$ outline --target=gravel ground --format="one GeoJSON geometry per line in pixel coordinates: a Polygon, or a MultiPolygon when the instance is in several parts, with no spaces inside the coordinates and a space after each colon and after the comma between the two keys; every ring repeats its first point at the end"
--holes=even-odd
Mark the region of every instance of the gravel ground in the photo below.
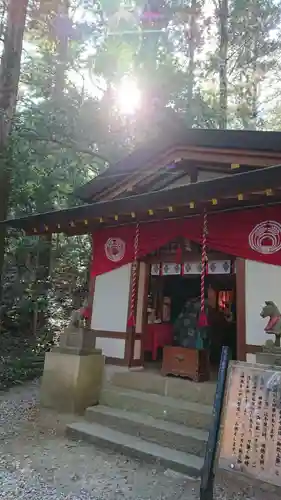
{"type": "MultiPolygon", "coordinates": [[[[0,498],[24,500],[147,500],[198,500],[199,483],[181,475],[157,466],[153,466],[118,455],[110,451],[96,449],[94,446],[69,441],[63,436],[66,423],[73,421],[73,416],[66,415],[62,416],[50,411],[40,409],[38,403],[38,381],[0,394],[0,498]]],[[[221,500],[237,500],[243,498],[250,500],[280,500],[280,495],[269,488],[265,491],[247,481],[238,482],[225,475],[217,477],[215,492],[215,498],[221,500]]]]}

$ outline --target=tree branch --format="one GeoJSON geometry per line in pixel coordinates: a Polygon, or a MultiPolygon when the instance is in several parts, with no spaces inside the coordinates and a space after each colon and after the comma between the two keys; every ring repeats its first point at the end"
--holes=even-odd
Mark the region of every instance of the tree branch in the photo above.
{"type": "Polygon", "coordinates": [[[54,137],[41,137],[31,133],[24,133],[20,132],[19,134],[21,138],[22,137],[31,141],[47,142],[51,143],[56,144],[64,148],[74,150],[74,152],[84,154],[98,159],[104,162],[105,163],[109,163],[109,161],[104,157],[100,154],[90,150],[90,149],[85,148],[81,148],[76,144],[68,144],[61,140],[54,137]]]}

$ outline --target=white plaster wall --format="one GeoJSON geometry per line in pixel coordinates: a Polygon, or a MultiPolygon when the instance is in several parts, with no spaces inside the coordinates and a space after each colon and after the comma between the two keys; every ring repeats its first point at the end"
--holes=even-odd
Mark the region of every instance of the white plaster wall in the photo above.
{"type": "Polygon", "coordinates": [[[95,330],[107,331],[126,332],[127,325],[131,275],[131,264],[128,264],[110,272],[101,275],[96,277],[93,301],[93,305],[91,323],[91,328],[95,330]]]}
{"type": "Polygon", "coordinates": [[[134,359],[140,359],[141,357],[141,340],[137,339],[136,341],[135,339],[134,348],[134,359]]]}
{"type": "Polygon", "coordinates": [[[124,339],[120,339],[106,338],[97,337],[96,340],[96,348],[98,349],[102,349],[102,352],[104,356],[109,357],[119,358],[123,359],[125,354],[125,341],[124,339]]]}
{"type": "Polygon", "coordinates": [[[143,309],[145,304],[145,300],[144,294],[146,281],[147,265],[146,263],[142,262],[140,262],[139,269],[138,291],[137,297],[136,314],[136,333],[141,333],[142,331],[143,313],[143,309]]]}
{"type": "Polygon", "coordinates": [[[268,338],[274,338],[265,334],[264,330],[267,320],[261,318],[260,313],[265,300],[271,300],[276,302],[277,306],[281,308],[281,266],[275,266],[248,260],[245,263],[245,294],[246,326],[246,344],[259,345],[263,345],[268,338]]]}

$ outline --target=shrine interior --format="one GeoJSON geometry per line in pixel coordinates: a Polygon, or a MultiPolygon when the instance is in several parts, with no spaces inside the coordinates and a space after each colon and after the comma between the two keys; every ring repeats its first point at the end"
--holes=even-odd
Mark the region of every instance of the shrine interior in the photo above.
{"type": "MultiPolygon", "coordinates": [[[[187,275],[163,275],[160,271],[158,276],[150,275],[147,306],[147,322],[145,334],[144,350],[145,362],[155,362],[155,368],[162,360],[162,353],[164,345],[171,345],[185,347],[201,348],[200,329],[198,325],[198,318],[200,311],[200,273],[187,275]]],[[[234,263],[231,263],[231,272],[227,274],[207,274],[205,281],[205,304],[208,321],[206,329],[206,346],[209,351],[212,371],[216,371],[219,363],[222,345],[226,345],[230,347],[232,359],[236,360],[236,344],[237,340],[236,325],[236,276],[233,272],[234,263]]]]}

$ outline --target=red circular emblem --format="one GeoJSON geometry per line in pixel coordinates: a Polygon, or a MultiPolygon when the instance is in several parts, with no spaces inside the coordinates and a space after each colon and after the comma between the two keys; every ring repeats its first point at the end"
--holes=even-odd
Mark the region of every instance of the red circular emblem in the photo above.
{"type": "Polygon", "coordinates": [[[249,235],[249,245],[251,249],[259,253],[264,254],[272,254],[278,252],[281,248],[281,227],[280,223],[276,221],[272,221],[268,220],[260,223],[255,226],[249,235]]]}
{"type": "Polygon", "coordinates": [[[125,242],[122,239],[118,238],[109,238],[106,242],[104,247],[106,256],[110,261],[114,262],[118,262],[122,260],[124,258],[126,246],[125,242]]]}

